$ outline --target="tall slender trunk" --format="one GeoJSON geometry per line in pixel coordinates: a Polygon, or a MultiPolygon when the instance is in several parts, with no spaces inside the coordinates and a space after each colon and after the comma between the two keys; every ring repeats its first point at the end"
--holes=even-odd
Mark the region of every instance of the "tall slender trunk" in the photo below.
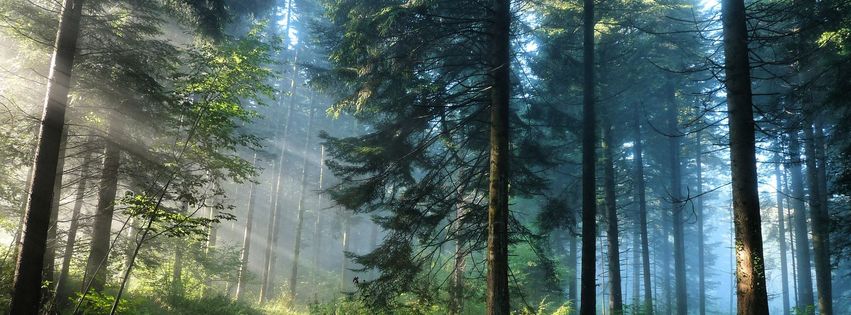
{"type": "Polygon", "coordinates": [[[71,86],[71,76],[80,25],[83,0],[65,0],[60,15],[59,25],[52,58],[38,139],[37,149],[34,160],[32,185],[29,194],[27,209],[25,215],[25,229],[22,235],[23,244],[20,249],[16,266],[10,308],[10,314],[34,314],[38,312],[40,301],[40,294],[50,212],[59,155],[60,140],[64,124],[68,93],[71,86]]]}
{"type": "MultiPolygon", "coordinates": [[[[174,247],[175,251],[172,269],[171,286],[171,296],[177,301],[179,300],[175,299],[183,295],[183,284],[182,280],[183,260],[183,255],[184,247],[181,240],[177,240],[174,247]]],[[[183,201],[179,212],[183,214],[188,214],[188,202],[183,201]]]]}
{"type": "Polygon", "coordinates": [[[798,304],[798,299],[799,295],[798,291],[796,259],[795,239],[794,224],[793,219],[794,215],[792,211],[792,203],[786,172],[788,169],[788,165],[784,166],[783,179],[783,187],[787,208],[787,212],[786,216],[788,221],[789,239],[790,250],[792,254],[790,255],[792,267],[791,271],[792,275],[793,292],[796,307],[798,304]]]}
{"type": "MultiPolygon", "coordinates": [[[[243,235],[242,248],[240,256],[240,265],[238,273],[237,285],[235,295],[237,301],[242,300],[246,288],[248,272],[248,263],[250,252],[255,202],[256,187],[258,183],[251,181],[248,199],[248,204],[245,227],[243,235]]],[[[252,166],[256,168],[257,162],[257,152],[255,152],[252,161],[252,166]]]]}
{"type": "Polygon", "coordinates": [[[634,129],[635,136],[634,151],[636,193],[638,208],[638,217],[641,241],[641,250],[643,273],[644,305],[644,314],[653,315],[653,293],[651,285],[651,274],[650,256],[647,220],[646,195],[643,159],[643,147],[641,133],[640,113],[637,108],[634,113],[634,129]]]}
{"type": "Polygon", "coordinates": [[[55,305],[61,306],[67,303],[71,292],[68,282],[70,265],[73,255],[74,248],[76,244],[76,235],[79,228],[79,219],[87,184],[87,179],[89,175],[89,169],[92,157],[91,152],[86,152],[80,170],[75,196],[75,202],[72,211],[72,215],[65,245],[60,273],[56,285],[55,305]]]}
{"type": "MultiPolygon", "coordinates": [[[[204,254],[206,260],[211,260],[216,250],[218,228],[217,230],[216,222],[212,222],[219,216],[219,210],[216,205],[217,201],[213,201],[213,205],[208,206],[209,214],[208,218],[211,222],[207,232],[207,241],[204,248],[205,249],[204,254]]],[[[209,294],[212,289],[212,278],[210,273],[205,273],[204,284],[202,292],[203,297],[209,296],[209,294]]],[[[225,291],[226,295],[229,289],[226,289],[225,291]]]]}
{"type": "Polygon", "coordinates": [[[753,110],[745,7],[744,0],[723,0],[722,7],[723,41],[724,45],[726,84],[729,126],[733,206],[735,220],[737,275],[737,314],[769,314],[761,229],[761,222],[757,178],[755,138],[755,123],[753,117],[753,110]]]}
{"type": "MultiPolygon", "coordinates": [[[[672,227],[672,217],[663,214],[661,219],[662,223],[660,234],[661,232],[661,249],[660,249],[662,257],[660,264],[661,265],[662,281],[662,287],[664,290],[664,301],[665,305],[663,314],[672,315],[674,307],[673,302],[673,290],[671,282],[672,252],[672,245],[669,239],[671,235],[672,227]]],[[[661,210],[664,211],[672,211],[670,210],[661,210]]]]}
{"type": "MultiPolygon", "coordinates": [[[[86,279],[91,279],[91,288],[99,292],[103,291],[106,280],[108,263],[108,258],[110,247],[111,227],[118,180],[118,174],[120,163],[120,151],[116,143],[107,138],[104,152],[103,169],[99,185],[98,199],[97,208],[92,228],[92,236],[89,254],[86,267],[86,279]]],[[[112,124],[109,128],[113,128],[112,124]]]]}
{"type": "Polygon", "coordinates": [[[449,304],[449,314],[455,315],[459,314],[463,311],[464,301],[464,277],[466,262],[466,257],[461,234],[462,221],[466,214],[466,210],[464,202],[463,191],[459,186],[456,193],[458,198],[456,205],[455,220],[453,224],[453,234],[455,246],[453,268],[451,276],[449,304]]]}
{"type": "Polygon", "coordinates": [[[807,174],[807,181],[809,188],[809,197],[813,244],[813,254],[816,276],[816,284],[818,295],[818,306],[819,314],[832,315],[832,304],[830,254],[829,248],[827,247],[829,234],[829,221],[823,203],[823,196],[821,189],[818,166],[818,160],[816,152],[814,135],[811,123],[807,123],[803,125],[804,133],[807,174]]]}
{"type": "Polygon", "coordinates": [[[595,134],[596,128],[596,117],[594,101],[595,90],[594,69],[594,0],[583,0],[583,70],[584,74],[583,91],[583,124],[582,147],[582,266],[580,315],[590,315],[596,313],[596,245],[595,241],[596,229],[596,177],[595,172],[596,154],[595,150],[596,138],[595,134]]]}
{"type": "Polygon", "coordinates": [[[341,264],[341,281],[340,290],[344,292],[347,287],[346,285],[349,280],[348,275],[348,267],[347,265],[348,261],[348,257],[346,257],[346,254],[349,250],[350,241],[349,239],[351,214],[346,213],[343,224],[342,233],[342,246],[343,258],[341,264]]]}
{"type": "Polygon", "coordinates": [[[787,258],[785,236],[785,223],[784,206],[782,192],[781,190],[783,186],[781,175],[780,166],[782,159],[780,154],[776,154],[774,167],[776,186],[776,196],[778,223],[778,242],[780,254],[781,274],[782,295],[783,303],[783,314],[790,314],[789,294],[788,285],[788,275],[787,258]]]}
{"type": "Polygon", "coordinates": [[[490,153],[487,240],[487,315],[510,314],[508,272],[509,176],[509,159],[510,128],[509,124],[510,76],[510,33],[511,15],[510,0],[492,0],[493,18],[490,31],[491,41],[491,54],[490,69],[492,81],[490,100],[490,153]]]}
{"type": "Polygon", "coordinates": [[[293,299],[296,297],[297,287],[297,278],[299,262],[302,235],[305,210],[305,204],[307,193],[307,179],[308,153],[310,149],[312,133],[312,124],[316,109],[312,109],[310,113],[308,120],[305,143],[303,154],[300,195],[298,204],[296,234],[293,250],[293,259],[292,268],[289,280],[289,291],[290,295],[293,299]]]}
{"type": "MultiPolygon", "coordinates": [[[[318,274],[320,270],[320,260],[322,241],[321,234],[322,212],[321,214],[322,209],[324,176],[325,156],[325,146],[320,144],[320,153],[319,170],[317,204],[315,210],[314,209],[315,217],[313,236],[313,243],[314,247],[313,260],[312,279],[313,283],[319,283],[319,279],[318,274]]],[[[317,286],[314,290],[314,303],[318,303],[319,288],[317,286]]]]}
{"type": "Polygon", "coordinates": [[[640,232],[637,215],[637,208],[636,206],[633,221],[634,226],[633,226],[631,238],[632,242],[631,246],[632,258],[631,256],[632,270],[631,282],[632,288],[632,302],[636,309],[640,309],[641,299],[641,269],[640,232]]]}
{"type": "Polygon", "coordinates": [[[699,314],[706,315],[705,264],[705,242],[704,238],[705,234],[704,227],[705,223],[703,197],[703,183],[702,160],[703,151],[702,140],[702,132],[698,131],[696,136],[697,140],[696,157],[697,185],[697,198],[696,206],[698,230],[697,232],[698,244],[698,292],[699,314]]]}
{"type": "MultiPolygon", "coordinates": [[[[62,130],[57,166],[57,170],[53,190],[53,197],[51,201],[50,220],[47,237],[45,257],[44,281],[55,282],[55,270],[56,248],[58,241],[57,237],[59,209],[61,201],[62,187],[62,183],[66,158],[66,152],[68,136],[68,129],[67,127],[62,130]]],[[[48,286],[45,291],[46,296],[50,294],[48,286]]]]}
{"type": "MultiPolygon", "coordinates": [[[[35,166],[31,165],[26,173],[26,176],[19,207],[19,221],[16,227],[15,235],[13,237],[13,248],[12,252],[16,255],[19,253],[25,225],[27,207],[29,204],[29,196],[32,186],[35,166]]],[[[37,146],[33,146],[29,158],[33,158],[38,148],[37,146]]],[[[5,257],[3,261],[5,264],[5,257]]]]}
{"type": "Polygon", "coordinates": [[[678,109],[675,98],[673,89],[667,92],[670,98],[668,118],[669,130],[670,135],[668,136],[670,151],[671,183],[672,215],[674,264],[675,276],[676,314],[681,315],[687,314],[686,272],[685,267],[684,221],[683,209],[684,207],[684,201],[682,195],[682,185],[680,151],[680,141],[678,121],[678,109]]]}
{"type": "MultiPolygon", "coordinates": [[[[568,232],[568,236],[567,275],[568,290],[567,293],[568,299],[574,307],[576,306],[579,301],[578,298],[577,275],[578,277],[577,258],[578,247],[577,240],[577,236],[575,232],[577,224],[573,223],[568,232]]],[[[575,215],[571,214],[572,218],[571,222],[575,222],[575,215]]]]}
{"type": "Polygon", "coordinates": [[[802,169],[800,154],[800,145],[797,130],[789,133],[789,154],[790,158],[789,165],[791,187],[790,191],[791,205],[794,209],[794,222],[793,226],[795,234],[795,256],[797,264],[796,268],[798,288],[798,294],[796,308],[802,312],[806,311],[811,315],[814,304],[810,257],[810,252],[807,223],[804,201],[804,193],[802,169]]]}
{"type": "MultiPolygon", "coordinates": [[[[287,107],[283,136],[281,142],[281,149],[278,162],[277,177],[274,195],[275,197],[272,217],[269,223],[268,235],[266,246],[265,261],[259,297],[259,303],[265,303],[272,295],[271,291],[274,284],[275,267],[277,259],[276,251],[279,237],[280,221],[283,215],[283,206],[280,200],[282,194],[282,187],[285,157],[288,151],[288,140],[292,117],[292,111],[295,106],[296,87],[298,56],[299,51],[297,46],[293,58],[293,65],[289,90],[290,92],[288,97],[289,103],[287,107]]],[[[284,41],[288,46],[289,38],[288,34],[290,26],[291,0],[286,0],[287,11],[284,41]]]]}
{"type": "Polygon", "coordinates": [[[619,247],[619,238],[615,183],[615,172],[613,163],[612,134],[612,127],[609,119],[606,119],[603,129],[603,151],[602,158],[604,174],[604,195],[606,206],[607,227],[608,255],[608,269],[610,297],[610,310],[612,314],[623,314],[623,309],[619,247]]]}

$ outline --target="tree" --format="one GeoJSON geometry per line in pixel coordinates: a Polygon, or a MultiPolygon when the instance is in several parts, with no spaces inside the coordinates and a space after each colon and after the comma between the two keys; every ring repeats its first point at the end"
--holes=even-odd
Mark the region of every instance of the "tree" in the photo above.
{"type": "Polygon", "coordinates": [[[31,314],[39,311],[41,282],[52,198],[54,194],[53,189],[56,177],[60,140],[64,124],[68,93],[80,26],[83,0],[64,0],[48,79],[48,83],[38,140],[38,149],[35,156],[32,184],[27,208],[23,240],[16,268],[10,312],[17,314],[31,314]]]}
{"type": "Polygon", "coordinates": [[[510,39],[511,10],[509,0],[494,0],[492,6],[494,16],[490,32],[492,39],[492,57],[490,64],[492,77],[490,115],[490,160],[488,210],[488,237],[487,256],[488,266],[487,281],[488,285],[487,304],[487,315],[510,314],[508,283],[508,234],[509,216],[508,212],[509,164],[509,115],[510,85],[509,79],[510,67],[510,39]]]}
{"type": "Polygon", "coordinates": [[[584,78],[583,82],[582,155],[582,262],[581,285],[581,297],[580,314],[587,315],[596,313],[596,245],[595,241],[596,229],[596,177],[595,173],[596,153],[595,142],[596,121],[594,95],[595,82],[594,77],[594,0],[583,0],[583,72],[584,78]]]}
{"type": "Polygon", "coordinates": [[[730,136],[730,149],[735,233],[736,239],[737,314],[769,314],[765,277],[759,199],[757,189],[757,176],[755,146],[755,125],[753,116],[751,84],[745,5],[743,0],[723,0],[722,5],[722,17],[727,99],[730,136]]]}

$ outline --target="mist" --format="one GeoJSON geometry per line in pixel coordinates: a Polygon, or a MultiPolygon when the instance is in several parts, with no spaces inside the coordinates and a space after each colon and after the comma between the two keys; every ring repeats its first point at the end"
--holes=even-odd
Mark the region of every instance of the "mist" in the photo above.
{"type": "Polygon", "coordinates": [[[308,0],[202,1],[0,0],[0,292],[0,311],[13,314],[851,314],[849,199],[851,195],[849,120],[851,5],[846,1],[626,1],[308,0]]]}

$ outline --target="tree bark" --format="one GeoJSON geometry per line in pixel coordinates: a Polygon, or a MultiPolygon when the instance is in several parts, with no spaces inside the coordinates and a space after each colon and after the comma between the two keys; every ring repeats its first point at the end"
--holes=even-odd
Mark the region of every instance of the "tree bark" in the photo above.
{"type": "Polygon", "coordinates": [[[671,171],[671,197],[673,244],[674,258],[676,309],[676,314],[681,315],[687,315],[687,304],[686,279],[685,260],[684,227],[684,216],[683,214],[684,202],[682,195],[682,181],[681,172],[680,149],[681,142],[680,139],[678,121],[678,109],[673,88],[667,92],[669,97],[668,122],[669,133],[672,133],[668,136],[670,153],[669,160],[671,171]]]}
{"type": "Polygon", "coordinates": [[[510,128],[509,124],[510,76],[510,38],[511,10],[509,0],[492,0],[493,18],[490,31],[491,41],[491,54],[490,71],[492,80],[490,100],[490,154],[487,241],[487,315],[501,315],[510,313],[510,300],[508,282],[508,270],[509,178],[509,158],[510,128]]]}
{"type": "Polygon", "coordinates": [[[582,147],[582,266],[580,315],[590,315],[596,313],[596,245],[595,241],[596,229],[596,183],[595,166],[596,160],[595,143],[596,119],[594,95],[595,88],[594,71],[594,0],[583,0],[583,70],[584,74],[583,91],[583,124],[582,147]]]}
{"type": "Polygon", "coordinates": [[[696,207],[698,228],[697,234],[698,242],[698,293],[699,315],[705,315],[706,313],[705,257],[705,242],[704,238],[705,234],[704,228],[705,220],[704,214],[703,195],[702,149],[703,151],[702,140],[702,132],[698,131],[696,136],[697,140],[696,157],[697,185],[696,207]]]}
{"type": "MultiPolygon", "coordinates": [[[[56,248],[58,241],[57,237],[58,227],[58,219],[62,190],[62,182],[63,180],[68,133],[67,125],[63,130],[61,136],[56,176],[53,189],[53,197],[51,201],[51,205],[50,224],[48,230],[45,257],[44,281],[55,282],[55,270],[56,248]]],[[[45,293],[46,296],[51,295],[48,288],[45,293]]]]}
{"type": "MultiPolygon", "coordinates": [[[[108,265],[108,257],[110,248],[111,228],[117,187],[119,166],[120,166],[120,151],[116,143],[107,138],[104,152],[103,169],[99,185],[98,199],[97,208],[92,228],[92,234],[91,245],[86,267],[86,279],[91,279],[91,288],[99,292],[103,291],[105,285],[108,265]]],[[[110,125],[110,129],[114,127],[110,125]]]]}
{"type": "MultiPolygon", "coordinates": [[[[248,198],[248,207],[246,217],[246,222],[243,236],[242,247],[240,258],[240,265],[235,296],[237,301],[240,301],[244,295],[246,288],[248,272],[248,263],[250,252],[253,221],[255,202],[256,186],[257,186],[256,182],[252,181],[250,187],[248,198]]],[[[252,163],[253,167],[257,165],[257,153],[255,152],[253,156],[252,163]]]]}
{"type": "Polygon", "coordinates": [[[65,109],[67,105],[68,92],[71,86],[71,77],[77,41],[79,34],[83,0],[64,0],[52,58],[38,139],[38,143],[33,165],[33,179],[29,195],[22,238],[23,243],[18,254],[14,279],[10,309],[10,314],[36,314],[39,308],[41,284],[50,215],[50,207],[54,193],[53,189],[56,178],[60,141],[65,119],[65,109]]]}
{"type": "Polygon", "coordinates": [[[818,304],[819,314],[828,315],[832,315],[832,304],[830,254],[828,246],[829,229],[829,221],[823,203],[823,195],[821,191],[821,186],[818,167],[818,159],[815,146],[815,139],[811,123],[807,123],[803,125],[804,133],[807,173],[807,180],[809,188],[809,197],[813,244],[813,254],[816,276],[816,286],[818,294],[818,304]]]}
{"type": "Polygon", "coordinates": [[[781,274],[782,295],[783,303],[783,314],[790,314],[789,294],[788,285],[788,273],[785,236],[785,226],[784,203],[781,189],[783,185],[781,177],[780,165],[782,161],[780,154],[776,154],[774,167],[776,184],[776,197],[778,221],[778,242],[780,254],[781,274]]]}
{"type": "MultiPolygon", "coordinates": [[[[183,255],[184,247],[181,240],[177,239],[175,245],[175,249],[172,272],[171,295],[175,302],[180,301],[176,298],[183,295],[182,271],[183,267],[183,255]]],[[[184,200],[179,211],[183,214],[188,214],[188,203],[184,200]]]]}
{"type": "Polygon", "coordinates": [[[610,312],[615,315],[623,313],[623,307],[619,247],[619,238],[615,183],[615,172],[613,163],[612,134],[611,120],[607,118],[603,128],[603,158],[602,158],[604,174],[604,196],[606,204],[607,231],[608,251],[608,268],[610,296],[610,312]]]}
{"type": "Polygon", "coordinates": [[[341,264],[341,281],[340,290],[344,292],[347,287],[346,285],[349,280],[347,271],[348,269],[347,262],[348,264],[348,257],[346,257],[346,254],[349,250],[350,241],[349,239],[351,214],[345,213],[344,216],[345,216],[343,224],[342,233],[342,248],[343,258],[341,264]]]}
{"type": "Polygon", "coordinates": [[[722,0],[722,21],[729,125],[733,205],[736,243],[737,307],[738,314],[769,314],[765,275],[765,269],[763,253],[759,199],[757,184],[757,173],[755,151],[755,123],[753,117],[751,83],[746,20],[744,0],[722,0]]]}
{"type": "MultiPolygon", "coordinates": [[[[322,212],[321,214],[322,209],[324,176],[325,156],[325,146],[320,144],[320,153],[319,170],[317,203],[316,208],[314,211],[316,218],[315,216],[313,239],[314,246],[312,279],[314,283],[319,283],[318,273],[320,269],[320,260],[322,241],[321,234],[322,212]]],[[[319,289],[318,287],[314,289],[314,303],[318,303],[318,297],[319,289]]]]}
{"type": "Polygon", "coordinates": [[[456,204],[455,219],[453,226],[453,234],[455,246],[454,253],[454,259],[449,294],[449,304],[448,308],[449,314],[453,315],[462,314],[464,303],[464,276],[466,263],[465,254],[461,233],[462,224],[461,223],[466,214],[466,211],[463,198],[463,192],[460,187],[457,190],[457,196],[458,200],[456,204]]]}
{"type": "Polygon", "coordinates": [[[91,152],[87,152],[84,158],[81,166],[80,173],[76,189],[75,202],[72,210],[72,214],[66,242],[64,249],[63,258],[59,276],[56,285],[56,291],[55,304],[60,307],[68,302],[71,291],[68,283],[70,264],[73,257],[73,253],[76,242],[76,235],[79,228],[79,219],[87,184],[87,179],[89,175],[89,169],[91,161],[91,152]]]}
{"type": "Polygon", "coordinates": [[[797,289],[798,293],[796,307],[798,311],[813,314],[813,309],[814,303],[808,233],[807,222],[804,201],[804,194],[802,168],[800,156],[800,144],[797,129],[789,134],[789,154],[790,158],[789,165],[791,187],[790,192],[790,196],[795,212],[793,216],[794,222],[793,226],[795,234],[795,250],[797,289]]]}
{"type": "Polygon", "coordinates": [[[634,113],[635,143],[634,142],[636,192],[638,204],[638,217],[640,230],[641,244],[641,250],[643,273],[644,305],[643,306],[645,315],[653,315],[653,295],[651,278],[648,231],[647,220],[646,194],[643,159],[643,147],[641,133],[640,114],[637,108],[634,113]]]}
{"type": "Polygon", "coordinates": [[[300,194],[297,213],[297,218],[296,235],[293,250],[293,259],[292,268],[289,280],[289,291],[291,298],[295,299],[297,290],[297,278],[299,262],[301,241],[302,237],[305,209],[307,182],[308,150],[310,149],[312,132],[312,125],[315,112],[315,108],[310,112],[306,134],[305,145],[303,152],[303,158],[300,194]]]}
{"type": "Polygon", "coordinates": [[[284,179],[283,173],[285,169],[284,164],[286,155],[288,151],[288,141],[289,133],[292,120],[292,111],[295,107],[294,99],[296,92],[296,65],[298,61],[298,51],[297,49],[293,62],[293,69],[289,100],[290,100],[286,115],[286,119],[279,158],[276,184],[273,216],[269,223],[265,263],[259,297],[260,303],[266,302],[271,296],[271,291],[274,284],[274,279],[277,256],[275,249],[277,249],[279,240],[280,221],[283,215],[283,205],[280,201],[282,193],[282,183],[284,179]]]}

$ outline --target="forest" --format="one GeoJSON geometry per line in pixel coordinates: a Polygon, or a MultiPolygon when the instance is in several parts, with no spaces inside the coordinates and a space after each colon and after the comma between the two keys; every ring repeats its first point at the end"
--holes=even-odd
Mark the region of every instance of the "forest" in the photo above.
{"type": "Polygon", "coordinates": [[[7,314],[402,314],[407,315],[670,314],[851,314],[851,137],[851,60],[851,0],[0,0],[0,312],[7,314]]]}

